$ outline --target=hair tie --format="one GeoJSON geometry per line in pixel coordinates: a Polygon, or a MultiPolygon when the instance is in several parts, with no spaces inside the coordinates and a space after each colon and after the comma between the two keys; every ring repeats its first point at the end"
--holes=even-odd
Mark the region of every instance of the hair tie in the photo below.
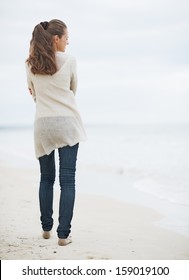
{"type": "Polygon", "coordinates": [[[45,21],[44,22],[40,22],[40,23],[44,29],[44,30],[48,30],[47,29],[49,25],[49,22],[45,21]]]}

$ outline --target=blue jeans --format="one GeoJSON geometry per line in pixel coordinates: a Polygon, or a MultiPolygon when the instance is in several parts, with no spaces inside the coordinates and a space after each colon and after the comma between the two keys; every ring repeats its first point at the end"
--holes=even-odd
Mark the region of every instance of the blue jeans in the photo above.
{"type": "MultiPolygon", "coordinates": [[[[71,147],[67,146],[58,149],[59,159],[59,178],[60,188],[59,215],[59,224],[57,230],[58,237],[63,239],[67,238],[71,230],[71,221],[73,216],[73,212],[75,197],[75,182],[76,162],[79,143],[71,147]]],[[[41,221],[42,227],[44,231],[50,231],[53,226],[53,217],[52,219],[53,211],[53,188],[55,180],[55,157],[54,151],[49,155],[45,155],[39,158],[41,177],[39,191],[39,197],[41,217],[41,221]]]]}

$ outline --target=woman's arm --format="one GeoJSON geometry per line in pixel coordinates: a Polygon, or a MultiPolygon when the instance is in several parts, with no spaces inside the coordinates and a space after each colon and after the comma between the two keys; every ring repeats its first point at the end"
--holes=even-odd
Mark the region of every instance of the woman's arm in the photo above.
{"type": "Polygon", "coordinates": [[[36,103],[36,96],[34,86],[32,82],[30,77],[30,73],[29,68],[27,62],[26,64],[26,68],[27,78],[27,82],[29,91],[33,98],[36,103]]]}
{"type": "Polygon", "coordinates": [[[77,86],[77,69],[76,60],[74,59],[72,60],[71,71],[71,76],[70,89],[74,92],[72,93],[76,94],[77,86]]]}

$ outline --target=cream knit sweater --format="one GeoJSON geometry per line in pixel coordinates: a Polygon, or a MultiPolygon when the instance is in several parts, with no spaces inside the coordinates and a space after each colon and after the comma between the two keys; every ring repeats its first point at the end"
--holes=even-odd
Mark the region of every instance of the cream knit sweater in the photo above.
{"type": "Polygon", "coordinates": [[[35,76],[30,70],[30,68],[26,62],[27,79],[29,88],[36,104],[36,110],[34,128],[34,137],[36,157],[38,158],[44,155],[49,155],[54,149],[63,147],[68,145],[72,146],[86,139],[86,135],[76,103],[75,96],[77,85],[76,60],[72,56],[62,52],[56,52],[56,62],[59,70],[53,75],[41,75],[37,74],[35,76]]]}

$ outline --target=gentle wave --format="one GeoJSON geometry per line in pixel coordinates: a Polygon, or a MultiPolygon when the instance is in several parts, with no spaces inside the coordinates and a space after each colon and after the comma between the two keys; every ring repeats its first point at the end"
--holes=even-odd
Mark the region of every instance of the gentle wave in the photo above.
{"type": "Polygon", "coordinates": [[[149,179],[142,179],[140,180],[135,182],[134,187],[143,192],[146,193],[150,194],[160,199],[166,200],[172,203],[178,203],[182,205],[188,205],[189,207],[189,188],[187,187],[180,187],[176,188],[172,186],[170,186],[156,182],[155,180],[149,179]]]}

